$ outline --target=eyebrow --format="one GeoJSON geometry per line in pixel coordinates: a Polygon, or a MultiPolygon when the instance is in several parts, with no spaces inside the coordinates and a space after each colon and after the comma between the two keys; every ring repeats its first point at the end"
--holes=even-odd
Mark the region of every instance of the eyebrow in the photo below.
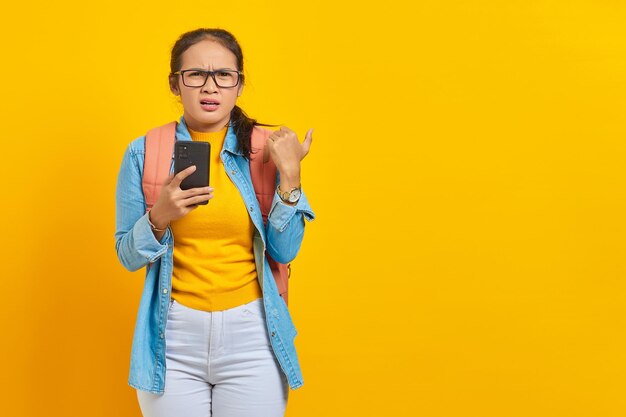
{"type": "MultiPolygon", "coordinates": [[[[186,70],[193,70],[206,71],[210,71],[212,70],[210,70],[203,68],[195,67],[191,67],[193,68],[189,68],[186,70]]],[[[212,71],[214,71],[226,70],[233,71],[237,71],[237,70],[227,67],[223,67],[225,68],[218,68],[212,71]]]]}

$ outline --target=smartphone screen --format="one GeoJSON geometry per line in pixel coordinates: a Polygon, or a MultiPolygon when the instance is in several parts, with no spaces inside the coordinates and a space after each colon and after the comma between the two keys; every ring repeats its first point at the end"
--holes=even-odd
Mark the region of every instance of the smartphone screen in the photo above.
{"type": "MultiPolygon", "coordinates": [[[[174,170],[176,174],[192,165],[196,165],[196,170],[190,175],[185,178],[181,183],[180,188],[184,190],[199,187],[205,187],[209,185],[210,143],[202,141],[175,141],[175,153],[174,170]]],[[[207,200],[198,204],[208,204],[207,200]]]]}

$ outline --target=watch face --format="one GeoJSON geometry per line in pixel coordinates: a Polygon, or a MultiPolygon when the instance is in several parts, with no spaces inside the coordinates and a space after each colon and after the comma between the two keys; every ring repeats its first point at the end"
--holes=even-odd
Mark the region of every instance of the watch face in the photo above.
{"type": "Polygon", "coordinates": [[[302,192],[298,189],[292,190],[289,196],[288,201],[292,203],[298,201],[300,197],[301,193],[302,192]]]}

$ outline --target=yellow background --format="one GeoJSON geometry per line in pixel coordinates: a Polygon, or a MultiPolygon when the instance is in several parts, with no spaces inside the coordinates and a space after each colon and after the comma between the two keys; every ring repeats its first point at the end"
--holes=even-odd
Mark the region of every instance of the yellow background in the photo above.
{"type": "Polygon", "coordinates": [[[306,384],[290,394],[287,416],[445,416],[492,417],[623,416],[626,412],[625,174],[626,6],[620,1],[441,1],[344,2],[323,0],[298,4],[292,1],[162,2],[18,2],[3,6],[0,24],[2,39],[2,252],[1,403],[4,416],[140,416],[134,390],[127,385],[131,338],[145,271],[127,272],[115,254],[115,183],[125,146],[150,128],[178,118],[183,110],[168,90],[169,50],[180,33],[200,27],[222,27],[233,32],[243,45],[248,83],[238,104],[259,121],[287,125],[302,136],[310,126],[315,128],[313,147],[303,166],[303,185],[318,218],[309,224],[291,281],[290,306],[299,334],[296,340],[306,384]]]}

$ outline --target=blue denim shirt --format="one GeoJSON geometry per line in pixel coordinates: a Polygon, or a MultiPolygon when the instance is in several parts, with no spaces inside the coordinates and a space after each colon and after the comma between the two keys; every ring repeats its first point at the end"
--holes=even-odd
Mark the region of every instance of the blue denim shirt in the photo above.
{"type": "MultiPolygon", "coordinates": [[[[166,366],[166,342],[165,333],[172,281],[174,235],[169,227],[158,241],[149,225],[142,185],[143,166],[145,151],[145,135],[131,141],[124,154],[116,185],[116,249],[119,260],[126,269],[133,272],[146,265],[146,275],[138,311],[132,345],[128,385],[137,389],[159,394],[164,392],[166,366]]],[[[300,248],[304,232],[305,219],[311,221],[315,216],[303,192],[297,205],[290,206],[283,203],[275,192],[267,223],[265,226],[251,180],[249,163],[237,149],[237,140],[233,129],[229,125],[220,156],[227,173],[241,194],[254,225],[253,248],[258,278],[263,295],[267,327],[273,351],[292,390],[303,385],[303,379],[294,343],[297,333],[286,304],[280,296],[266,257],[266,252],[278,262],[287,263],[294,259],[300,248]]],[[[176,141],[186,141],[192,140],[182,115],[176,129],[176,141]]],[[[172,155],[170,173],[174,173],[174,159],[172,155]]]]}

